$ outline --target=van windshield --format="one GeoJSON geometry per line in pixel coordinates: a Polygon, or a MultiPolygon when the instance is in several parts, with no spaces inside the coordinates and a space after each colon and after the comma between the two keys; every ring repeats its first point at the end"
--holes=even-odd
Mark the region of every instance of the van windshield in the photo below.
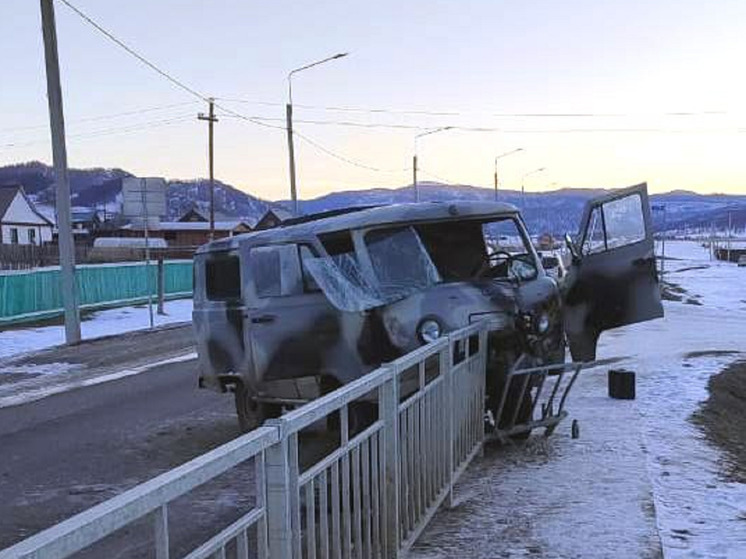
{"type": "Polygon", "coordinates": [[[305,259],[304,265],[333,305],[343,311],[360,311],[392,303],[424,290],[441,281],[440,276],[415,230],[411,227],[401,227],[370,232],[365,238],[371,271],[361,265],[351,243],[340,243],[338,237],[320,239],[330,256],[305,259]]]}

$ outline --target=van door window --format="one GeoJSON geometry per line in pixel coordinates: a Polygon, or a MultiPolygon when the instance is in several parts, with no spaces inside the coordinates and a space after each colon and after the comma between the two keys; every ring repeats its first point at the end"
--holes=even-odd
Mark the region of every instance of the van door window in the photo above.
{"type": "Polygon", "coordinates": [[[636,243],[646,239],[646,235],[644,217],[641,198],[638,194],[632,194],[627,196],[609,201],[593,208],[587,227],[583,248],[584,254],[593,254],[636,243]]]}
{"type": "Polygon", "coordinates": [[[208,255],[205,261],[205,287],[206,295],[208,300],[223,300],[240,299],[241,295],[241,284],[239,258],[237,254],[218,253],[208,255]]]}
{"type": "Polygon", "coordinates": [[[297,245],[289,244],[287,245],[279,245],[263,246],[252,248],[250,252],[250,267],[254,288],[255,295],[260,298],[287,296],[300,294],[304,291],[297,245]]]}

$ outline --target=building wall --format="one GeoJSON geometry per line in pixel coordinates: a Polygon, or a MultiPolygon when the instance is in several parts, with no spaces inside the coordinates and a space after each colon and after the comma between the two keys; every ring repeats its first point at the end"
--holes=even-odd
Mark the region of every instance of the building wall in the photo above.
{"type": "Polygon", "coordinates": [[[23,196],[19,192],[15,197],[13,201],[8,208],[0,224],[2,243],[6,244],[10,244],[12,239],[12,229],[18,229],[18,244],[31,244],[28,231],[32,230],[36,231],[35,236],[34,244],[41,244],[45,242],[51,242],[52,238],[52,227],[33,211],[23,196]]]}

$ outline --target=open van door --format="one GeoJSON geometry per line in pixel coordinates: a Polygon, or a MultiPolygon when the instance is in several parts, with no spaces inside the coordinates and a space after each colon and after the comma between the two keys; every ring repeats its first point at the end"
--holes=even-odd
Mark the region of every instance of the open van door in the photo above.
{"type": "Polygon", "coordinates": [[[564,315],[565,329],[573,360],[588,361],[595,359],[598,337],[602,331],[625,325],[661,317],[663,313],[655,259],[652,221],[647,192],[647,185],[643,184],[617,191],[589,201],[585,208],[578,237],[574,243],[568,237],[568,245],[573,254],[573,262],[566,280],[564,315]]]}

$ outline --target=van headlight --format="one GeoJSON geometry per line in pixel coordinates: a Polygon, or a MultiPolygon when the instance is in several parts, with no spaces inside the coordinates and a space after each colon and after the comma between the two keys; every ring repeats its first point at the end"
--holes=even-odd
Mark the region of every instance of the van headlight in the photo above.
{"type": "Polygon", "coordinates": [[[536,329],[539,334],[545,334],[549,330],[550,326],[550,321],[549,317],[547,313],[541,313],[536,322],[536,329]]]}
{"type": "Polygon", "coordinates": [[[417,332],[420,339],[423,343],[432,343],[442,336],[442,329],[440,323],[434,319],[424,319],[418,327],[417,332]]]}

